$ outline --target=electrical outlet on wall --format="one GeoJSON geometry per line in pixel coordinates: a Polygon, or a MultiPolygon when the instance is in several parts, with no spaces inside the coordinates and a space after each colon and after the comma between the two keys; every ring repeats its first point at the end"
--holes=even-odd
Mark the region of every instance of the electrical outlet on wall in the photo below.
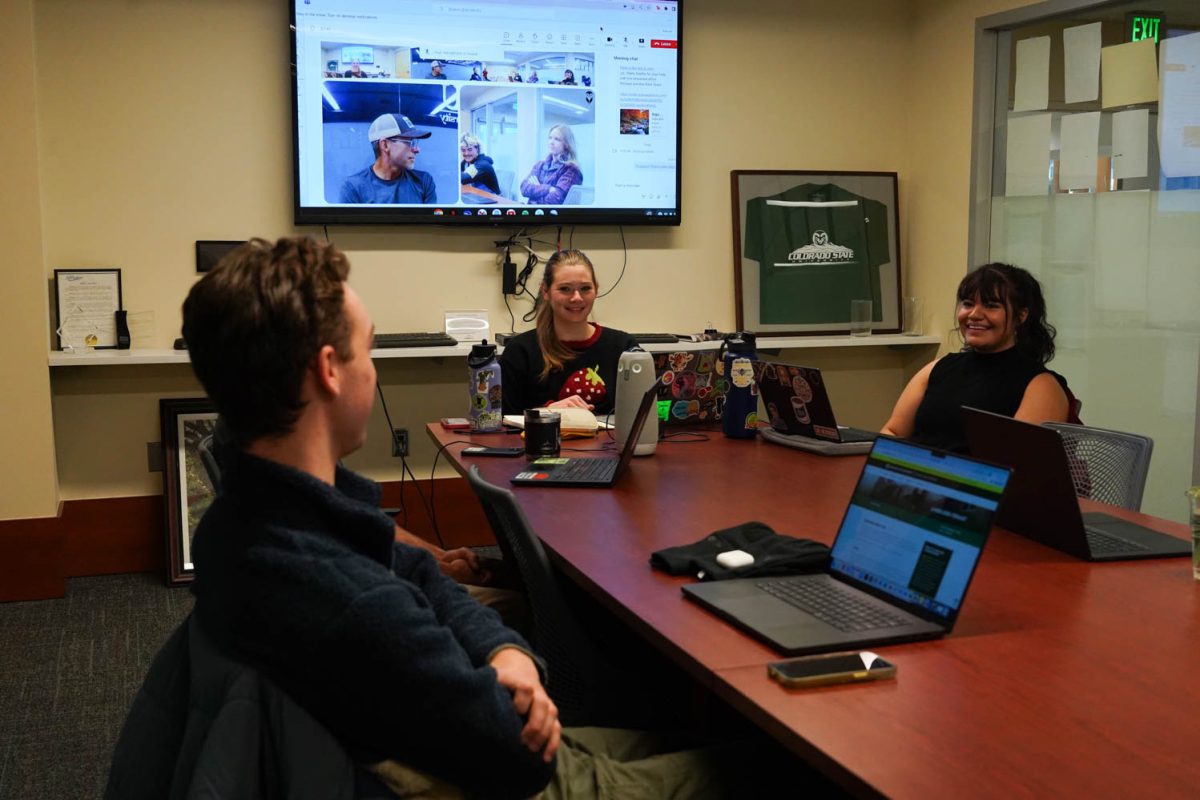
{"type": "Polygon", "coordinates": [[[392,457],[408,457],[409,444],[408,433],[407,429],[401,428],[395,428],[392,443],[392,457]]]}

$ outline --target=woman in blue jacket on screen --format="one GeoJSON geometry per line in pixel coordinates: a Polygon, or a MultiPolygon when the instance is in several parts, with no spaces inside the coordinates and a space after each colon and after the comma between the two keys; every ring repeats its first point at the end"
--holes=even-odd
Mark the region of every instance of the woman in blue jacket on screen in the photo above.
{"type": "Polygon", "coordinates": [[[1046,421],[1065,422],[1072,414],[1066,380],[1044,366],[1054,357],[1056,329],[1047,322],[1045,301],[1038,280],[1023,268],[992,262],[965,275],[957,290],[956,321],[964,349],[929,363],[914,376],[902,393],[881,432],[954,452],[968,451],[961,409],[965,405],[1039,424],[1046,421]]]}
{"type": "Polygon", "coordinates": [[[575,140],[571,128],[564,124],[554,124],[548,132],[548,156],[534,165],[529,175],[521,184],[521,193],[533,204],[559,205],[563,203],[571,187],[582,183],[583,176],[577,161],[575,140]]]}

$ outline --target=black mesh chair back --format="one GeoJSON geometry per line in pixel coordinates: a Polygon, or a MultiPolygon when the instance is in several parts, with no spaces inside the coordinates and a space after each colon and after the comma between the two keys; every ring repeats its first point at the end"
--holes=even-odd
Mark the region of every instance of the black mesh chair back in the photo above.
{"type": "Polygon", "coordinates": [[[1153,448],[1153,439],[1140,435],[1066,423],[1048,423],[1044,425],[1058,432],[1063,440],[1077,496],[1135,511],[1140,509],[1153,448]]]}
{"type": "Polygon", "coordinates": [[[560,719],[564,725],[595,724],[601,709],[597,709],[600,669],[598,653],[566,601],[545,552],[510,490],[488,483],[480,474],[477,467],[473,466],[468,471],[469,483],[479,499],[506,561],[514,565],[528,597],[533,625],[532,643],[537,653],[547,662],[547,690],[558,707],[560,719]]]}

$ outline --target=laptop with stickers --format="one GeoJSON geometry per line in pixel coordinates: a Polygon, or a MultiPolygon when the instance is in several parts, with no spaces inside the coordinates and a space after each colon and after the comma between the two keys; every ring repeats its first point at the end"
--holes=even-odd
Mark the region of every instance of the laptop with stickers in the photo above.
{"type": "Polygon", "coordinates": [[[766,411],[770,429],[763,432],[763,437],[774,442],[825,454],[851,454],[868,452],[878,433],[838,425],[820,369],[779,362],[757,361],[755,365],[755,380],[766,411]]]}
{"type": "Polygon", "coordinates": [[[656,403],[660,382],[656,380],[643,395],[628,436],[618,457],[577,458],[553,456],[541,457],[532,461],[520,472],[510,479],[512,484],[523,485],[609,488],[623,475],[632,459],[642,431],[656,403]]]}
{"type": "Polygon", "coordinates": [[[684,351],[656,353],[654,359],[656,375],[660,378],[661,386],[659,393],[659,418],[665,424],[671,426],[703,424],[720,421],[724,398],[720,390],[721,378],[717,370],[718,350],[684,351]]]}

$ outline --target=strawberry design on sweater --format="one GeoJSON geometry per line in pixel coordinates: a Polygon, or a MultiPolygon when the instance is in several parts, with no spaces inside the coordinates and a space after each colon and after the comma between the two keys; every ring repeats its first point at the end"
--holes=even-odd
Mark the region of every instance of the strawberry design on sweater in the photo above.
{"type": "Polygon", "coordinates": [[[564,399],[571,395],[577,395],[590,405],[597,405],[607,394],[606,386],[598,371],[599,365],[578,370],[565,381],[559,393],[558,399],[564,399]]]}

